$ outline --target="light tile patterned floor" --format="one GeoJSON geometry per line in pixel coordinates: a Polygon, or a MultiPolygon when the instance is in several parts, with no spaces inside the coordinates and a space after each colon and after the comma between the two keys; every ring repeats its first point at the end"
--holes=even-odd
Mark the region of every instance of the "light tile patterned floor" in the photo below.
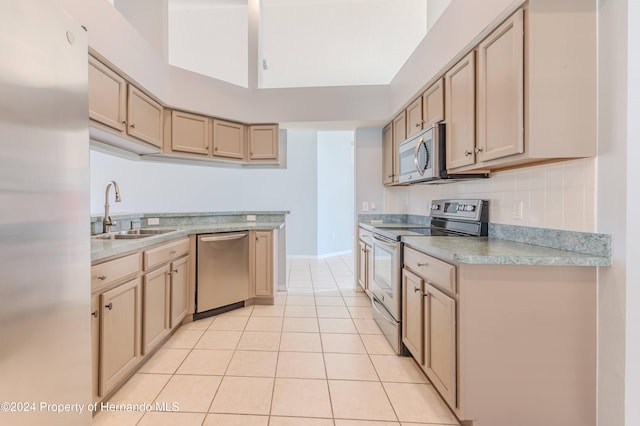
{"type": "Polygon", "coordinates": [[[353,290],[354,277],[352,255],[319,260],[288,260],[288,292],[277,294],[274,306],[253,306],[187,324],[175,333],[109,401],[120,403],[178,404],[179,412],[101,412],[94,419],[94,425],[125,425],[316,426],[358,426],[459,425],[412,358],[396,356],[372,319],[370,302],[366,296],[353,290]]]}

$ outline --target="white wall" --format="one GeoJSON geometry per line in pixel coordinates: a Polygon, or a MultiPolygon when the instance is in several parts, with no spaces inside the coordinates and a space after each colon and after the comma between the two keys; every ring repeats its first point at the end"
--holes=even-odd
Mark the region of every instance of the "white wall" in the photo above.
{"type": "Polygon", "coordinates": [[[114,5],[117,10],[122,14],[149,44],[158,55],[163,58],[167,59],[167,0],[115,0],[114,5]]]}
{"type": "Polygon", "coordinates": [[[248,84],[248,34],[247,3],[237,2],[218,3],[214,2],[195,4],[178,0],[169,0],[168,31],[168,53],[169,63],[175,66],[187,69],[226,81],[246,88],[248,84]]]}
{"type": "Polygon", "coordinates": [[[160,163],[128,160],[91,150],[91,210],[93,215],[102,215],[104,206],[104,187],[109,180],[116,180],[120,186],[122,202],[118,203],[111,202],[111,213],[238,211],[243,210],[288,210],[292,212],[287,217],[287,254],[315,256],[317,251],[316,229],[317,225],[317,137],[315,132],[304,132],[288,131],[287,136],[287,169],[260,169],[228,168],[160,163]]]}
{"type": "Polygon", "coordinates": [[[414,185],[408,188],[385,188],[385,210],[389,212],[427,215],[431,200],[443,198],[477,198],[490,200],[490,222],[495,223],[590,232],[594,232],[596,228],[595,208],[596,196],[596,160],[591,158],[494,173],[489,179],[436,185],[414,185]],[[523,205],[523,219],[513,219],[513,204],[521,201],[523,205]]]}
{"type": "Polygon", "coordinates": [[[365,213],[385,213],[383,200],[382,171],[382,151],[381,147],[382,135],[382,128],[357,128],[355,134],[355,208],[356,214],[365,213]],[[376,205],[376,210],[362,211],[363,202],[367,202],[370,207],[372,203],[376,205]]]}
{"type": "Polygon", "coordinates": [[[353,204],[354,188],[353,147],[354,131],[342,131],[338,132],[318,132],[318,226],[317,230],[318,240],[318,256],[328,255],[352,251],[354,230],[353,223],[354,208],[353,204]]]}

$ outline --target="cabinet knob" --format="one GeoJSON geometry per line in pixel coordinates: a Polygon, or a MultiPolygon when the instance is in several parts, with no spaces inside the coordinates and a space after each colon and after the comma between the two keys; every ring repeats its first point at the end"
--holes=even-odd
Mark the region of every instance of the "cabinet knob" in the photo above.
{"type": "Polygon", "coordinates": [[[477,147],[476,147],[474,151],[475,151],[476,155],[477,154],[481,152],[483,152],[483,148],[477,147]]]}
{"type": "Polygon", "coordinates": [[[99,312],[100,311],[96,310],[91,313],[91,314],[94,318],[98,318],[99,312]]]}
{"type": "Polygon", "coordinates": [[[175,268],[172,272],[176,274],[178,273],[178,270],[176,269],[175,268]]]}
{"type": "Polygon", "coordinates": [[[105,309],[106,308],[110,310],[112,310],[112,303],[110,302],[109,304],[105,305],[105,309]]]}
{"type": "Polygon", "coordinates": [[[208,151],[210,149],[209,146],[207,146],[204,148],[208,151]]]}
{"type": "Polygon", "coordinates": [[[121,121],[121,125],[122,124],[126,126],[127,125],[127,121],[126,120],[122,120],[124,121],[121,121]]]}
{"type": "Polygon", "coordinates": [[[130,126],[130,128],[135,129],[135,123],[132,123],[130,126]]]}
{"type": "Polygon", "coordinates": [[[429,266],[428,265],[428,263],[424,262],[422,263],[418,262],[417,265],[419,267],[429,266]]]}
{"type": "Polygon", "coordinates": [[[218,147],[214,147],[214,151],[218,151],[218,147]]]}
{"type": "Polygon", "coordinates": [[[177,251],[175,250],[173,250],[169,252],[171,253],[169,254],[173,255],[177,253],[177,251]]]}
{"type": "Polygon", "coordinates": [[[422,124],[420,123],[416,123],[415,126],[416,128],[420,128],[422,124]]]}
{"type": "Polygon", "coordinates": [[[468,150],[465,150],[465,156],[471,156],[472,154],[472,152],[468,150]]]}
{"type": "Polygon", "coordinates": [[[418,293],[424,296],[425,294],[424,292],[419,289],[419,288],[414,286],[414,292],[417,293],[418,293]]]}
{"type": "Polygon", "coordinates": [[[102,281],[106,280],[107,278],[107,276],[105,275],[100,275],[102,276],[98,276],[97,278],[102,281]]]}

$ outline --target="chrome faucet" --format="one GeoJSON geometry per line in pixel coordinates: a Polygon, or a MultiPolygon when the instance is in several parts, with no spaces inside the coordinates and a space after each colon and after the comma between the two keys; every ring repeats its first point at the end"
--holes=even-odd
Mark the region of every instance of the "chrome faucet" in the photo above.
{"type": "Polygon", "coordinates": [[[118,184],[114,181],[109,181],[106,187],[105,194],[105,209],[103,223],[103,233],[109,232],[109,227],[117,225],[111,218],[109,214],[109,191],[112,185],[115,191],[115,202],[120,202],[121,200],[118,184]]]}

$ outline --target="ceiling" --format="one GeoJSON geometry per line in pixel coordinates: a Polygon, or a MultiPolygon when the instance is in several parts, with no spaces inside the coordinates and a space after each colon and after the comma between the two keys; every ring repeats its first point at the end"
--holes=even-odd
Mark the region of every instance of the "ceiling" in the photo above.
{"type": "Polygon", "coordinates": [[[389,83],[427,33],[428,28],[452,0],[166,0],[167,13],[165,28],[166,57],[172,65],[245,87],[249,87],[250,74],[249,63],[258,68],[257,88],[274,88],[369,85],[384,85],[389,83]],[[252,25],[248,15],[256,10],[259,17],[252,25]],[[257,53],[257,58],[250,58],[249,51],[257,53]],[[252,33],[257,34],[257,40],[249,40],[252,33]],[[252,50],[251,43],[258,44],[252,50]]]}

